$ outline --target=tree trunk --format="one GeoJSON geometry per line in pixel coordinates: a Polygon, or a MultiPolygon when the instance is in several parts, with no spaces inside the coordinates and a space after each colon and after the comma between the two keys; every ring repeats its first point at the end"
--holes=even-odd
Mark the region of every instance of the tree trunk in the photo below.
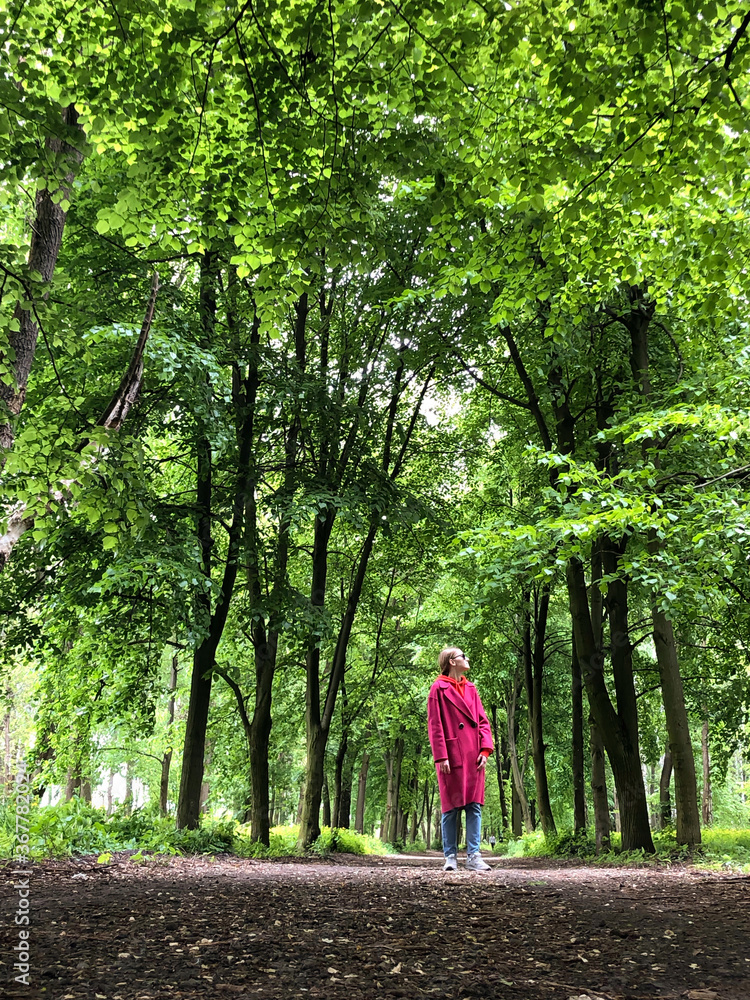
{"type": "Polygon", "coordinates": [[[572,559],[568,564],[568,591],[578,653],[590,706],[608,754],[620,803],[623,808],[623,849],[654,851],[639,752],[635,693],[632,672],[631,648],[627,631],[627,587],[622,581],[614,580],[609,586],[608,597],[613,665],[618,704],[617,712],[612,704],[604,680],[602,654],[595,645],[583,566],[579,559],[572,559]]]}
{"type": "Polygon", "coordinates": [[[507,831],[509,827],[509,820],[505,789],[505,777],[502,770],[506,764],[507,755],[506,753],[507,745],[504,738],[499,738],[499,731],[497,719],[497,708],[494,704],[490,706],[493,735],[495,746],[495,763],[501,809],[503,830],[507,831]]]}
{"type": "MultiPolygon", "coordinates": [[[[300,849],[308,849],[320,834],[320,809],[324,776],[324,759],[329,730],[323,723],[320,701],[320,647],[317,628],[313,628],[310,636],[306,659],[306,733],[307,755],[305,773],[305,791],[298,843],[300,849]]],[[[328,546],[336,512],[329,510],[323,520],[320,516],[315,519],[312,561],[312,573],[310,597],[311,613],[322,622],[325,600],[328,565],[328,546]]]]}
{"type": "Polygon", "coordinates": [[[366,800],[367,777],[369,766],[369,753],[365,750],[363,753],[359,772],[357,798],[355,820],[355,832],[359,834],[364,834],[364,820],[366,800]]]}
{"type": "MultiPolygon", "coordinates": [[[[210,590],[199,590],[196,599],[196,617],[208,631],[194,653],[177,816],[177,829],[195,828],[199,825],[201,785],[203,778],[205,739],[215,661],[230,609],[242,553],[241,548],[246,509],[253,486],[252,451],[254,435],[255,395],[257,388],[257,368],[251,364],[245,383],[232,385],[233,405],[236,417],[237,450],[231,523],[228,532],[226,559],[220,586],[214,588],[218,595],[212,614],[210,590]]],[[[212,461],[211,446],[207,436],[200,436],[197,445],[197,486],[196,493],[197,535],[201,551],[202,571],[207,584],[212,582],[212,461]]],[[[218,274],[214,255],[208,251],[201,259],[200,286],[200,313],[204,340],[208,345],[212,342],[216,318],[216,293],[218,274]]]]}
{"type": "Polygon", "coordinates": [[[175,710],[175,694],[177,683],[178,658],[176,654],[172,659],[169,685],[170,697],[168,704],[168,724],[170,745],[164,754],[162,759],[160,789],[160,815],[163,817],[167,815],[168,809],[169,776],[173,750],[171,744],[175,710]]]}
{"type": "Polygon", "coordinates": [[[345,780],[344,773],[347,754],[349,729],[347,713],[348,703],[346,693],[345,675],[340,684],[341,696],[341,736],[335,759],[334,778],[333,826],[337,828],[344,826],[348,828],[349,824],[350,799],[351,791],[351,781],[349,785],[349,801],[346,807],[346,822],[342,823],[343,814],[342,801],[345,780]]]}
{"type": "Polygon", "coordinates": [[[76,775],[74,767],[69,767],[66,776],[66,783],[64,797],[66,802],[70,801],[73,797],[80,784],[80,777],[76,775]]]}
{"type": "Polygon", "coordinates": [[[331,803],[328,776],[324,772],[324,778],[322,790],[322,803],[323,813],[322,826],[330,828],[332,827],[331,808],[331,803]]]}
{"type": "Polygon", "coordinates": [[[606,781],[605,752],[603,743],[597,724],[591,714],[589,720],[591,763],[591,781],[592,801],[594,813],[596,854],[609,850],[611,846],[611,830],[609,804],[606,781]]]}
{"type": "MultiPolygon", "coordinates": [[[[181,777],[176,820],[178,829],[196,829],[199,823],[204,763],[205,740],[216,650],[218,645],[211,628],[211,594],[208,589],[212,576],[212,451],[210,441],[204,433],[197,440],[196,522],[197,536],[201,554],[201,567],[206,587],[198,589],[195,599],[195,618],[208,632],[193,653],[191,684],[183,749],[181,777]]],[[[211,254],[205,254],[201,260],[200,273],[199,308],[203,339],[207,345],[211,341],[216,319],[216,270],[211,254]]]]}
{"type": "Polygon", "coordinates": [[[352,766],[350,761],[345,766],[342,776],[342,782],[340,796],[338,820],[338,826],[343,829],[349,829],[351,816],[352,778],[352,766]]]}
{"type": "MultiPolygon", "coordinates": [[[[45,155],[41,161],[54,165],[47,177],[47,185],[36,193],[35,213],[27,269],[29,275],[38,274],[42,282],[49,283],[52,279],[61,246],[68,207],[72,198],[73,183],[83,157],[81,153],[62,137],[49,135],[45,142],[45,155]],[[56,187],[53,178],[62,174],[64,178],[56,187]]],[[[38,338],[38,323],[36,309],[24,308],[20,300],[16,305],[13,318],[16,322],[8,328],[8,355],[0,355],[0,367],[10,364],[13,375],[11,383],[0,381],[0,411],[7,409],[12,416],[18,415],[23,405],[38,338]]],[[[61,133],[72,139],[81,133],[76,108],[71,104],[62,111],[62,121],[65,128],[61,133]]],[[[0,417],[0,469],[4,465],[6,452],[13,446],[14,429],[11,423],[0,417]]],[[[36,277],[25,282],[24,297],[33,304],[36,277]]],[[[49,296],[46,288],[43,293],[44,300],[49,296]]]]}
{"type": "MultiPolygon", "coordinates": [[[[202,782],[201,780],[199,809],[201,814],[208,812],[208,806],[210,798],[210,787],[209,783],[205,777],[205,769],[202,782]]],[[[204,767],[210,765],[212,754],[212,745],[210,741],[206,741],[206,745],[204,759],[204,767]]]]}
{"type": "Polygon", "coordinates": [[[613,802],[614,824],[616,833],[622,833],[622,817],[620,807],[619,798],[617,794],[617,790],[615,787],[613,798],[613,802]]]}
{"type": "MultiPolygon", "coordinates": [[[[590,741],[592,802],[594,814],[596,852],[609,851],[611,847],[611,829],[609,801],[606,779],[605,754],[604,745],[595,719],[589,709],[589,729],[590,741]]],[[[603,646],[603,616],[604,610],[603,595],[599,585],[602,577],[602,558],[601,543],[594,545],[591,561],[590,613],[592,632],[595,648],[601,653],[603,646]]],[[[606,422],[600,414],[600,427],[606,426],[606,422]]],[[[576,647],[576,656],[580,673],[581,666],[576,647]]],[[[572,639],[575,643],[575,629],[572,639]]]]}
{"type": "Polygon", "coordinates": [[[130,761],[126,761],[125,782],[125,798],[123,804],[123,812],[125,816],[131,816],[133,807],[133,784],[132,767],[130,761]]]}
{"type": "Polygon", "coordinates": [[[110,769],[108,777],[106,797],[106,815],[111,815],[113,811],[113,793],[114,771],[110,769]]]}
{"type": "MultiPolygon", "coordinates": [[[[678,843],[690,845],[700,844],[701,835],[694,759],[673,628],[663,611],[654,606],[652,610],[653,632],[675,780],[676,832],[678,843]]],[[[630,309],[622,318],[631,340],[630,363],[634,381],[637,385],[643,398],[651,405],[652,399],[652,385],[650,380],[649,329],[656,303],[644,301],[643,290],[636,285],[628,288],[630,309]]],[[[662,545],[655,532],[651,531],[648,538],[648,551],[655,556],[662,545]]],[[[650,438],[641,442],[644,456],[654,444],[650,438]]],[[[654,465],[659,468],[659,448],[654,450],[654,465]]]]}
{"type": "Polygon", "coordinates": [[[508,744],[511,766],[511,770],[516,799],[522,816],[525,829],[527,833],[533,832],[534,826],[529,805],[524,786],[524,778],[518,758],[516,739],[517,730],[516,709],[516,704],[520,686],[513,682],[507,711],[508,727],[508,744]]]}
{"type": "Polygon", "coordinates": [[[659,807],[660,829],[666,829],[672,825],[672,810],[670,794],[670,784],[672,772],[672,755],[668,746],[664,756],[660,780],[659,791],[659,807]]]}
{"type": "Polygon", "coordinates": [[[674,772],[677,843],[692,846],[701,843],[700,815],[698,805],[695,765],[674,634],[672,624],[661,610],[653,609],[653,633],[660,676],[667,729],[674,772]]]}
{"type": "Polygon", "coordinates": [[[251,792],[251,840],[268,846],[270,842],[269,797],[269,751],[272,722],[271,710],[273,678],[276,666],[277,648],[277,636],[269,635],[267,642],[255,643],[255,699],[253,717],[248,727],[251,792]]]}
{"type": "Polygon", "coordinates": [[[518,796],[515,782],[512,778],[511,773],[511,830],[514,838],[518,838],[522,836],[523,832],[523,821],[520,802],[518,796]]]}
{"type": "MultiPolygon", "coordinates": [[[[437,812],[434,805],[435,793],[435,785],[431,782],[427,782],[427,792],[428,796],[426,822],[426,833],[425,840],[428,851],[431,848],[432,842],[435,837],[433,833],[433,816],[437,812]]],[[[437,827],[437,816],[434,823],[437,827]]]]}
{"type": "Polygon", "coordinates": [[[300,823],[300,841],[307,849],[320,835],[320,810],[324,781],[324,766],[327,735],[320,726],[308,722],[306,745],[307,754],[305,774],[305,785],[302,812],[300,823]]]}
{"type": "MultiPolygon", "coordinates": [[[[702,805],[702,818],[704,826],[711,826],[712,822],[712,796],[710,772],[709,745],[709,732],[707,719],[704,719],[701,736],[703,776],[702,805]]],[[[675,785],[677,780],[676,766],[675,768],[675,785]]]]}
{"type": "Polygon", "coordinates": [[[543,833],[547,837],[556,833],[556,829],[550,801],[546,768],[545,747],[543,736],[543,672],[545,656],[545,644],[550,592],[548,586],[542,589],[541,596],[535,593],[533,621],[534,626],[533,647],[531,640],[530,615],[527,611],[524,644],[525,679],[536,792],[536,801],[543,833]]]}
{"type": "Polygon", "coordinates": [[[215,650],[212,644],[205,639],[193,653],[191,684],[182,760],[182,769],[177,814],[177,829],[194,829],[198,827],[201,805],[201,789],[203,781],[205,741],[213,674],[215,650]]]}
{"type": "Polygon", "coordinates": [[[396,843],[400,838],[401,813],[400,802],[402,768],[404,749],[404,737],[397,737],[394,744],[392,759],[392,772],[389,784],[390,808],[390,821],[387,842],[396,843]]]}
{"type": "MultiPolygon", "coordinates": [[[[11,714],[9,707],[5,715],[3,724],[4,742],[4,749],[3,800],[6,801],[11,797],[13,782],[13,765],[11,747],[11,734],[10,730],[11,714]]],[[[8,689],[7,694],[9,705],[12,704],[12,692],[8,689]]]]}
{"type": "Polygon", "coordinates": [[[572,640],[571,663],[572,742],[572,767],[574,802],[574,833],[584,832],[586,828],[585,778],[584,761],[583,728],[583,685],[580,666],[576,651],[574,634],[572,640]]]}

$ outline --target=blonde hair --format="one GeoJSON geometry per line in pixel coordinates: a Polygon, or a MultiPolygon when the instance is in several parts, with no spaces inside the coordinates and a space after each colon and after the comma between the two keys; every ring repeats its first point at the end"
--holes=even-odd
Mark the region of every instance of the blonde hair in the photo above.
{"type": "Polygon", "coordinates": [[[450,660],[454,658],[462,652],[458,647],[446,647],[439,653],[438,660],[438,664],[440,673],[447,676],[450,671],[450,660]]]}

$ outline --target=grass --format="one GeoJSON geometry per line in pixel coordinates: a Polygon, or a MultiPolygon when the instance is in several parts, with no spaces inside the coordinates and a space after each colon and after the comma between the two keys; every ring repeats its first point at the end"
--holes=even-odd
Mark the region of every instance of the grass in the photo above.
{"type": "Polygon", "coordinates": [[[540,830],[497,845],[495,854],[510,857],[582,858],[606,865],[674,863],[689,862],[699,867],[711,869],[731,869],[743,872],[750,872],[750,829],[707,828],[702,831],[702,845],[691,850],[677,843],[674,831],[654,833],[655,854],[649,854],[644,851],[622,851],[620,834],[612,834],[612,849],[597,856],[593,839],[584,834],[575,835],[570,831],[565,831],[546,839],[540,830]]]}

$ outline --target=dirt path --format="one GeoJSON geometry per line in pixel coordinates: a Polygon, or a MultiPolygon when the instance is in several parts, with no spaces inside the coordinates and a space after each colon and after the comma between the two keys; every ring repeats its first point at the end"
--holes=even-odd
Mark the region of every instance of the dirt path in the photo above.
{"type": "Polygon", "coordinates": [[[439,858],[338,858],[325,862],[260,862],[229,857],[172,859],[139,866],[123,858],[105,867],[86,859],[34,865],[30,879],[30,987],[13,981],[16,893],[9,867],[4,869],[0,995],[55,1000],[160,1000],[164,998],[324,998],[334,1000],[431,997],[464,1000],[481,997],[505,1000],[640,1000],[677,997],[693,1000],[750,1000],[750,880],[681,869],[609,869],[539,860],[494,860],[492,872],[442,875],[439,858]]]}

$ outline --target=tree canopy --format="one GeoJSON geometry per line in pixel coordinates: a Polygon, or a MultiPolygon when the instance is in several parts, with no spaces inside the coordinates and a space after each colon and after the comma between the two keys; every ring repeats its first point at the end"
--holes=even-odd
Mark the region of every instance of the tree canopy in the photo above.
{"type": "Polygon", "coordinates": [[[710,820],[710,766],[745,804],[750,576],[748,561],[748,144],[750,140],[750,15],[738,5],[682,0],[660,2],[316,3],[95,2],[85,7],[10,0],[0,7],[0,448],[2,455],[0,565],[7,745],[32,745],[37,786],[90,796],[114,774],[137,776],[158,806],[192,829],[207,808],[232,810],[266,844],[274,822],[296,819],[303,848],[326,826],[379,829],[386,840],[436,836],[435,780],[423,715],[439,648],[458,641],[473,652],[478,683],[496,730],[497,779],[489,808],[495,826],[595,827],[599,843],[620,823],[625,847],[652,849],[651,826],[675,823],[678,842],[695,845],[710,820]]]}

